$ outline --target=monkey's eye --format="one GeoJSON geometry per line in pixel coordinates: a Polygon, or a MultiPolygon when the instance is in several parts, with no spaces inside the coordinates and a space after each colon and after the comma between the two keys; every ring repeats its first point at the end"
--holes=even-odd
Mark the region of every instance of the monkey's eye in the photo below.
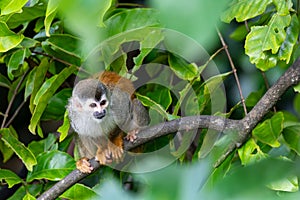
{"type": "Polygon", "coordinates": [[[101,106],[105,105],[107,101],[106,100],[102,100],[100,103],[101,106]]]}
{"type": "Polygon", "coordinates": [[[89,106],[92,108],[97,107],[97,104],[95,103],[91,103],[89,106]]]}

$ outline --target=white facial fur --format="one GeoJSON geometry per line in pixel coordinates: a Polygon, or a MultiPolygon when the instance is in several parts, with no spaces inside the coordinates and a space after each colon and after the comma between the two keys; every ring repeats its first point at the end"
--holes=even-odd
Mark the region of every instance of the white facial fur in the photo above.
{"type": "Polygon", "coordinates": [[[72,127],[80,136],[90,136],[94,137],[103,136],[109,133],[115,126],[113,119],[109,112],[109,102],[106,94],[103,94],[98,102],[95,98],[80,99],[74,94],[69,100],[68,109],[72,127]]]}

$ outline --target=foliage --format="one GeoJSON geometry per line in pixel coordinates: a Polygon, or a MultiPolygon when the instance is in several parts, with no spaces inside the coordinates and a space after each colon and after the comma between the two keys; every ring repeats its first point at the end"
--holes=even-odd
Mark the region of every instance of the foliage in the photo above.
{"type": "MultiPolygon", "coordinates": [[[[16,156],[21,160],[28,171],[24,178],[9,169],[0,169],[1,189],[16,187],[16,191],[9,199],[34,199],[75,168],[75,159],[69,155],[74,134],[68,134],[70,125],[65,110],[74,80],[88,77],[103,70],[110,70],[139,83],[136,96],[148,109],[151,119],[151,125],[189,115],[220,115],[228,117],[240,117],[241,104],[233,105],[226,114],[223,81],[230,77],[233,72],[218,73],[212,60],[217,56],[218,52],[209,55],[196,41],[206,46],[216,44],[215,25],[222,22],[233,23],[238,26],[231,35],[232,39],[245,42],[245,53],[258,70],[266,71],[293,63],[299,55],[298,35],[300,27],[297,7],[293,0],[232,0],[229,6],[225,8],[227,1],[214,2],[210,1],[154,1],[151,8],[130,8],[112,0],[94,1],[65,1],[61,4],[56,0],[17,1],[5,0],[0,2],[0,57],[1,67],[0,76],[1,102],[8,102],[7,108],[0,114],[3,118],[0,133],[0,149],[4,163],[16,156]],[[21,108],[27,106],[31,115],[28,130],[38,138],[27,144],[19,139],[23,133],[15,130],[20,122],[12,123],[21,108]],[[63,121],[58,129],[59,135],[47,131],[43,126],[44,121],[63,121]],[[174,29],[179,33],[162,27],[174,29]]],[[[126,199],[195,199],[201,197],[207,199],[223,199],[230,198],[243,199],[252,198],[254,193],[258,199],[273,198],[295,199],[299,198],[298,188],[300,143],[300,96],[294,95],[294,114],[282,109],[268,114],[265,119],[252,131],[252,137],[236,151],[230,154],[220,166],[213,166],[213,162],[223,155],[224,147],[233,139],[211,130],[202,130],[200,138],[184,135],[173,137],[167,136],[156,140],[145,146],[149,152],[157,150],[163,146],[167,147],[175,161],[171,166],[146,174],[134,175],[133,189],[134,193],[124,193],[115,178],[116,173],[107,167],[66,191],[60,198],[75,199],[107,198],[126,199]],[[194,152],[188,148],[192,140],[197,143],[194,152]],[[178,137],[181,141],[178,146],[178,137]],[[189,160],[192,164],[186,165],[189,160]]],[[[265,90],[260,90],[249,95],[245,102],[248,109],[253,108],[265,90]]],[[[126,182],[131,175],[120,171],[119,182],[126,182]]],[[[160,160],[149,160],[144,164],[148,165],[163,162],[160,160]]],[[[300,92],[298,84],[294,90],[300,92]]],[[[229,24],[222,24],[224,29],[229,24]]]]}

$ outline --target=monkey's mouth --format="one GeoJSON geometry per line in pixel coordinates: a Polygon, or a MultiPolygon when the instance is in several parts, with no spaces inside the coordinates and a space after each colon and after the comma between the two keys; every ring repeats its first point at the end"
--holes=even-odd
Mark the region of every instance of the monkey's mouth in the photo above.
{"type": "Polygon", "coordinates": [[[101,118],[105,117],[106,113],[106,110],[101,111],[103,112],[97,112],[99,111],[94,112],[93,115],[96,119],[103,119],[101,118]]]}

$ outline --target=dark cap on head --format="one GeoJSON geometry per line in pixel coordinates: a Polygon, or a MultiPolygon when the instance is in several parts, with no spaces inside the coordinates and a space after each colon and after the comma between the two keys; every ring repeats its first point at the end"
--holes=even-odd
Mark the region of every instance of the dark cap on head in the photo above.
{"type": "Polygon", "coordinates": [[[95,79],[84,79],[86,80],[79,81],[75,86],[73,91],[73,95],[76,94],[80,99],[84,99],[93,98],[98,101],[100,100],[102,95],[107,93],[107,91],[106,87],[102,83],[95,79]]]}

